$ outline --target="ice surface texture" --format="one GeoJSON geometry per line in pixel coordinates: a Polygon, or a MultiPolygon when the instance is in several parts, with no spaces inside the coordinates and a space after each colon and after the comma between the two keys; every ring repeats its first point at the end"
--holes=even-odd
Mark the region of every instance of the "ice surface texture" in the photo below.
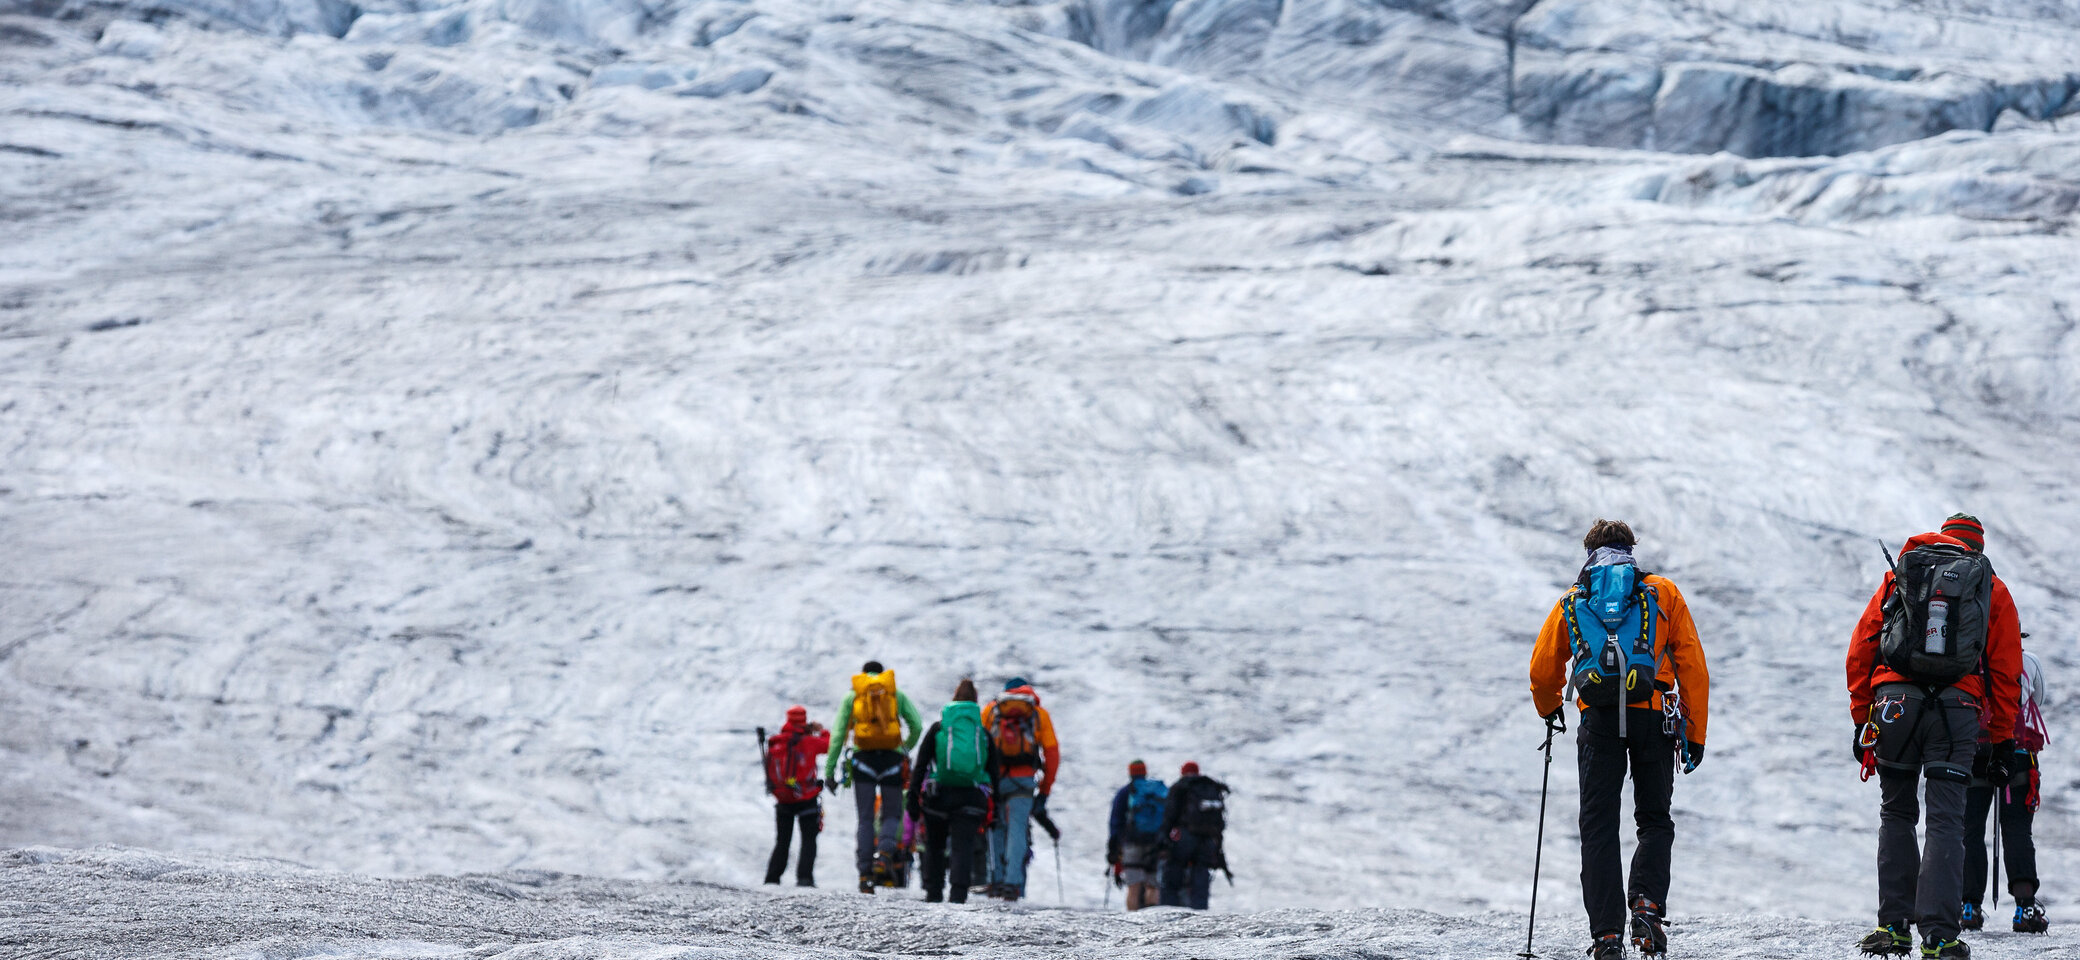
{"type": "MultiPolygon", "coordinates": [[[[0,853],[0,881],[24,907],[0,937],[18,955],[120,958],[313,957],[382,960],[779,960],[902,956],[1053,957],[1068,960],[1189,957],[1214,960],[1299,956],[1328,958],[1425,957],[1484,960],[1523,948],[1522,918],[1500,914],[1452,916],[1406,909],[1280,910],[1240,916],[1207,915],[1166,908],[1109,916],[1026,905],[929,905],[794,891],[774,896],[707,884],[604,880],[530,871],[446,877],[376,879],[303,869],[277,862],[176,858],[107,846],[80,852],[33,848],[0,853]]],[[[1674,955],[1751,960],[1837,958],[1866,924],[1748,917],[1706,917],[1671,928],[1674,955]]],[[[1974,955],[1990,958],[2067,958],[2080,953],[2080,937],[2067,925],[2040,937],[1996,933],[1974,938],[1974,955]]],[[[1577,941],[1555,932],[1538,936],[1536,946],[1548,958],[1575,954],[1577,941]]]]}
{"type": "MultiPolygon", "coordinates": [[[[259,854],[374,875],[550,870],[654,881],[755,882],[772,829],[749,732],[797,701],[827,713],[860,660],[880,658],[929,706],[962,678],[1033,677],[1053,708],[1068,759],[1055,803],[1071,905],[1096,906],[1104,804],[1134,756],[1166,774],[1191,758],[1235,785],[1234,886],[1215,906],[1522,910],[1535,821],[1538,726],[1523,691],[1528,639],[1579,561],[1578,536],[1597,515],[1630,519],[1647,562],[1689,593],[1716,676],[1710,760],[1678,787],[1677,914],[1756,910],[1848,920],[1869,912],[1876,795],[1850,768],[1840,650],[1881,565],[1876,546],[1973,510],[2059,688],[2073,667],[2079,276],[2073,235],[2080,143],[2068,120],[2008,120],[1838,157],[1693,156],[1533,140],[1667,147],[1666,99],[1718,111],[1684,127],[1702,143],[1866,145],[1937,129],[1885,112],[1915,96],[2038,82],[2079,49],[2065,8],[1575,7],[1067,7],[875,2],[630,4],[537,0],[446,6],[253,5],[8,3],[0,20],[0,436],[0,842],[259,854]],[[1797,122],[1798,87],[1876,133],[1797,122]]],[[[1573,937],[1572,763],[1562,748],[1541,901],[1573,937]]],[[[2073,769],[2053,750],[2039,832],[2046,877],[2077,876],[2073,769]]],[[[833,807],[821,876],[843,881],[850,815],[833,807]]],[[[2055,740],[2077,742],[2074,699],[2053,692],[2055,740]]],[[[1041,850],[1036,894],[1052,899],[1052,850],[1041,850]]],[[[2031,117],[2070,106],[2038,85],[2031,117]]]]}

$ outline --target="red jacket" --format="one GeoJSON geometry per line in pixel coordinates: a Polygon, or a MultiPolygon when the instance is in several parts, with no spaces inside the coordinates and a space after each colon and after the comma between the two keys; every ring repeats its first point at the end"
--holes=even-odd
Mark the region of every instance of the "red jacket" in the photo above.
{"type": "MultiPolygon", "coordinates": [[[[1984,657],[1993,688],[1989,696],[1978,672],[1964,677],[1952,686],[1972,695],[1979,701],[1985,735],[1992,742],[2016,737],[2022,655],[2018,614],[2005,584],[1996,576],[1992,580],[1991,611],[1984,657]]],[[[1853,723],[1865,724],[1876,687],[1886,683],[1911,681],[1879,662],[1879,640],[1883,619],[1882,605],[1893,581],[1892,573],[1888,570],[1857,624],[1848,651],[1846,668],[1853,723]]],[[[1902,554],[1928,543],[1965,544],[1955,539],[1933,531],[1910,538],[1901,549],[1902,554]]]]}
{"type": "Polygon", "coordinates": [[[796,803],[815,799],[823,789],[818,777],[817,758],[830,750],[830,736],[827,730],[819,729],[811,734],[807,732],[806,714],[790,711],[788,720],[778,732],[768,739],[765,763],[767,781],[777,803],[796,803]]]}

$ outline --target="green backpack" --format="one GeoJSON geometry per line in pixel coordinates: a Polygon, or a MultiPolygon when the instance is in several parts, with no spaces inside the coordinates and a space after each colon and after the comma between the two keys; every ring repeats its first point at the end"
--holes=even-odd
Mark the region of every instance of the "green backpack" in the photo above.
{"type": "Polygon", "coordinates": [[[973,702],[955,701],[942,708],[932,776],[941,786],[958,787],[972,787],[982,782],[985,776],[987,743],[982,730],[979,705],[973,702]]]}

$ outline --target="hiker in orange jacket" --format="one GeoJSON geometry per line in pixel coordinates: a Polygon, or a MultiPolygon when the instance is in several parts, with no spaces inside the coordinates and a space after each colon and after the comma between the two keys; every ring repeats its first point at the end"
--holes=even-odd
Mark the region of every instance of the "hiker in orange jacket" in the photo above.
{"type": "Polygon", "coordinates": [[[1629,905],[1631,938],[1645,956],[1665,952],[1664,916],[1674,830],[1670,807],[1677,755],[1688,774],[1703,758],[1709,702],[1709,676],[1696,628],[1681,592],[1668,579],[1638,571],[1631,554],[1637,538],[1625,523],[1599,519],[1583,539],[1588,558],[1573,588],[1554,605],[1541,630],[1529,665],[1534,707],[1556,730],[1564,730],[1563,687],[1579,692],[1578,754],[1583,897],[1593,937],[1591,960],[1611,960],[1622,955],[1629,905]],[[1619,809],[1628,766],[1633,780],[1638,841],[1627,885],[1620,860],[1619,809]]]}
{"type": "Polygon", "coordinates": [[[1015,901],[1023,896],[1025,881],[1025,859],[1030,840],[1030,818],[1037,809],[1043,814],[1060,764],[1060,750],[1052,722],[1033,687],[1021,676],[1007,682],[1003,693],[983,709],[982,725],[992,738],[1000,757],[1000,774],[996,788],[997,818],[992,828],[992,873],[989,896],[1015,901]]]}
{"type": "Polygon", "coordinates": [[[1867,954],[1904,954],[1915,948],[1909,925],[1919,928],[1922,956],[1931,960],[1964,960],[1971,951],[1958,937],[1962,923],[1967,792],[1976,758],[1993,779],[2005,779],[2016,744],[2022,658],[2019,619],[2010,593],[1983,558],[1984,528],[1975,517],[1955,513],[1938,532],[1920,534],[1906,541],[1894,569],[1887,571],[1854,629],[1846,660],[1846,677],[1856,735],[1854,753],[1866,772],[1879,774],[1882,798],[1878,849],[1879,925],[1858,944],[1867,954]],[[1895,638],[1908,637],[1906,649],[1886,658],[1883,648],[1888,606],[1897,606],[1895,638]],[[1983,644],[1975,667],[1955,664],[1983,628],[1983,644]],[[1916,825],[1923,821],[1922,780],[1926,779],[1924,846],[1916,849],[1916,825]],[[1945,627],[1936,621],[1937,600],[1956,601],[1943,603],[1945,627]],[[1901,671],[1930,673],[1916,678],[1901,671]]]}

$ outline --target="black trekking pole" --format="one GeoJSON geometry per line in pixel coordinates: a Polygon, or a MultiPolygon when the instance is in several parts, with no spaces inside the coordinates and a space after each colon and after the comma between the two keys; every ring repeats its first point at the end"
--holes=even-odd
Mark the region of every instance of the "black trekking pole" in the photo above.
{"type": "Polygon", "coordinates": [[[1059,842],[1061,832],[1048,813],[1043,803],[1034,807],[1030,815],[1051,838],[1053,846],[1058,889],[1058,902],[1066,903],[1060,865],[1059,842]]]}
{"type": "Polygon", "coordinates": [[[1992,853],[1992,869],[1989,880],[1992,892],[1992,903],[1995,909],[1999,909],[2000,876],[2001,872],[2000,863],[2001,809],[2007,793],[2007,787],[1995,791],[1993,804],[1992,829],[1993,834],[1992,853]]]}
{"type": "Polygon", "coordinates": [[[1543,828],[1549,788],[1553,740],[1556,734],[1565,731],[1564,704],[1547,723],[1545,740],[1540,748],[1545,754],[1541,792],[1530,911],[1527,921],[1526,948],[1516,956],[1528,960],[1536,960],[1538,955],[1533,951],[1533,943],[1539,876],[1542,864],[1543,838],[1543,828]]]}

